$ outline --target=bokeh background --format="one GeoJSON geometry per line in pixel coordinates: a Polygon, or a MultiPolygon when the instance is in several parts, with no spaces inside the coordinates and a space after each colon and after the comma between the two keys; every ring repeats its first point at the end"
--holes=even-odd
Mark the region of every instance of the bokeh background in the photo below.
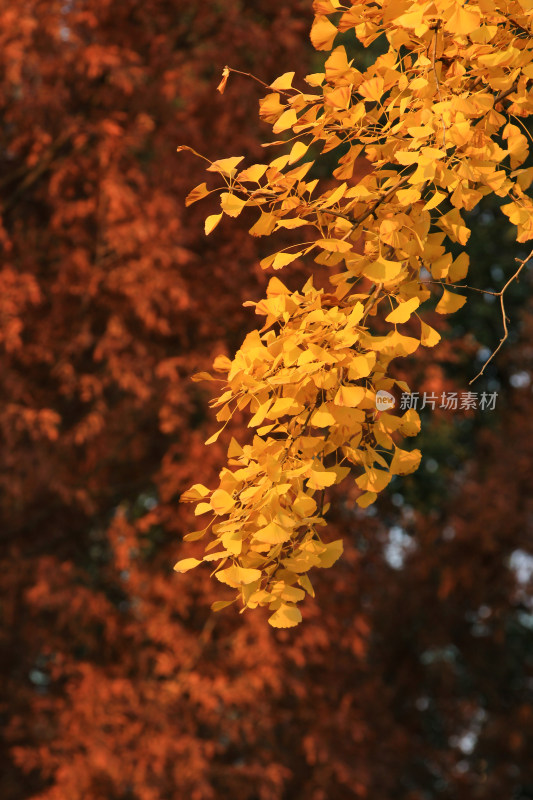
{"type": "MultiPolygon", "coordinates": [[[[345,540],[345,557],[332,568],[313,576],[318,600],[305,603],[303,625],[285,632],[271,629],[263,612],[210,614],[209,604],[225,591],[202,569],[178,577],[171,567],[194,550],[181,540],[194,524],[178,497],[192,482],[214,483],[230,436],[205,449],[203,442],[217,427],[208,405],[210,388],[189,379],[220,353],[231,355],[257,320],[242,301],[260,298],[268,278],[257,266],[273,244],[247,234],[252,219],[226,220],[206,239],[202,223],[217,201],[184,207],[186,192],[205,179],[203,162],[175,149],[184,143],[214,159],[238,154],[262,162],[271,130],[258,122],[259,83],[233,75],[223,97],[215,91],[225,64],[270,82],[285,70],[296,70],[296,83],[324,61],[310,46],[311,0],[202,0],[0,0],[0,443],[0,799],[9,800],[526,800],[533,797],[533,313],[529,272],[508,293],[510,340],[474,387],[467,385],[501,337],[501,314],[493,297],[472,291],[470,301],[444,328],[441,346],[401,362],[398,369],[416,391],[497,391],[496,411],[423,413],[422,465],[415,475],[396,479],[375,508],[358,510],[344,486],[334,496],[330,531],[345,540]]],[[[525,251],[491,199],[470,214],[471,286],[499,290],[525,251]]],[[[351,40],[346,43],[359,67],[375,57],[351,40]]],[[[319,162],[317,177],[329,180],[334,155],[319,162]]],[[[299,281],[310,267],[300,264],[287,278],[299,281]]],[[[247,422],[235,420],[234,434],[247,422]]]]}

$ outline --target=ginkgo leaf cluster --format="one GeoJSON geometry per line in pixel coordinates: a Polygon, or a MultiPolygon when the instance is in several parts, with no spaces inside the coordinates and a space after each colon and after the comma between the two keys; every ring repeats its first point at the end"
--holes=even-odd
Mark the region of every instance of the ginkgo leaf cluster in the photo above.
{"type": "MultiPolygon", "coordinates": [[[[402,448],[403,437],[416,435],[420,426],[417,414],[376,412],[375,392],[395,388],[390,362],[436,344],[441,336],[420,315],[436,295],[438,314],[452,314],[467,301],[455,286],[467,276],[469,256],[452,245],[466,246],[470,233],[464,217],[487,194],[506,199],[501,209],[515,227],[519,243],[533,238],[533,202],[527,191],[533,179],[533,168],[523,168],[530,148],[523,121],[533,111],[533,0],[463,2],[444,0],[371,3],[316,0],[311,39],[316,49],[327,52],[323,72],[306,76],[307,89],[294,88],[294,72],[278,77],[260,103],[260,117],[269,124],[286,152],[267,163],[241,167],[241,156],[212,162],[208,169],[220,176],[220,212],[206,219],[206,234],[226,216],[253,212],[252,236],[273,236],[277,230],[303,228],[300,241],[262,260],[262,268],[280,271],[297,259],[312,259],[330,274],[331,291],[317,290],[310,279],[299,291],[290,291],[278,277],[271,278],[265,298],[253,304],[264,325],[248,335],[233,360],[220,358],[213,367],[223,378],[223,392],[213,403],[221,428],[210,441],[217,438],[237,410],[249,412],[250,444],[232,441],[218,487],[193,486],[182,499],[195,502],[197,516],[209,515],[207,527],[185,538],[209,537],[204,561],[215,562],[214,577],[234,590],[244,609],[267,605],[273,627],[292,627],[302,619],[297,604],[313,591],[309,571],[332,566],[342,553],[342,541],[326,541],[327,489],[348,479],[355,480],[362,508],[370,505],[395,475],[416,471],[422,454],[402,448]],[[342,36],[352,30],[365,47],[382,36],[389,49],[363,72],[347,56],[342,36]],[[308,179],[315,157],[338,148],[342,153],[333,172],[338,186],[325,189],[318,179],[308,179]],[[354,184],[354,168],[363,157],[372,167],[354,184]]],[[[204,183],[190,193],[187,203],[202,199],[209,191],[204,183]]],[[[198,559],[186,559],[175,566],[179,572],[199,565],[198,559]]]]}

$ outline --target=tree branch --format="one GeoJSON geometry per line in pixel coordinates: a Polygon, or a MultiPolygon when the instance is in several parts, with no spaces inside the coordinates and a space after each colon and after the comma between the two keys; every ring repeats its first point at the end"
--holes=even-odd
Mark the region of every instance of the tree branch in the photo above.
{"type": "Polygon", "coordinates": [[[520,273],[526,265],[533,257],[533,249],[524,260],[515,259],[519,265],[519,266],[515,273],[511,276],[502,289],[498,292],[493,294],[500,298],[500,303],[502,315],[504,334],[497,347],[484,364],[479,372],[469,383],[469,386],[483,374],[487,366],[493,359],[499,351],[508,337],[509,333],[507,323],[507,319],[504,302],[504,296],[505,292],[512,282],[518,279],[520,273]]]}

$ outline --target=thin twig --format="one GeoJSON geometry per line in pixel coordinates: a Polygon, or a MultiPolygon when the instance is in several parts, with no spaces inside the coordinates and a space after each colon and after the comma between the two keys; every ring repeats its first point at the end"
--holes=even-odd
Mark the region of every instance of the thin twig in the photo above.
{"type": "Polygon", "coordinates": [[[420,283],[427,284],[433,284],[441,286],[446,289],[450,287],[452,288],[465,289],[477,292],[494,296],[499,296],[501,292],[496,292],[466,285],[450,283],[444,283],[438,280],[424,280],[420,283]]]}
{"type": "Polygon", "coordinates": [[[386,201],[399,189],[408,182],[413,173],[411,173],[405,176],[386,192],[365,212],[358,217],[352,220],[354,225],[358,225],[374,212],[382,203],[386,201]]]}
{"type": "Polygon", "coordinates": [[[515,81],[511,87],[505,91],[500,92],[499,94],[495,96],[494,101],[494,107],[500,102],[502,101],[511,94],[517,89],[518,81],[515,81]]]}
{"type": "Polygon", "coordinates": [[[383,283],[382,282],[375,285],[374,289],[369,297],[369,302],[365,310],[362,320],[364,322],[377,301],[380,293],[383,287],[383,283]]]}
{"type": "Polygon", "coordinates": [[[504,295],[506,290],[513,281],[517,280],[520,273],[525,266],[533,257],[533,249],[526,258],[522,260],[516,259],[519,266],[517,270],[506,283],[500,292],[494,293],[494,295],[499,297],[502,315],[504,334],[498,346],[486,361],[479,372],[469,383],[469,386],[482,375],[485,369],[490,362],[496,355],[508,337],[509,333],[507,323],[507,319],[504,302],[504,295]]]}
{"type": "Polygon", "coordinates": [[[246,72],[242,71],[226,66],[223,72],[223,79],[219,85],[218,90],[223,93],[228,78],[230,73],[235,73],[247,77],[251,78],[262,85],[265,88],[286,95],[290,94],[288,91],[279,89],[272,89],[272,87],[256,76],[251,73],[246,72]]]}
{"type": "MultiPolygon", "coordinates": [[[[440,87],[440,83],[437,72],[436,67],[436,62],[437,40],[438,32],[440,25],[440,19],[435,26],[435,33],[433,41],[432,68],[435,78],[438,97],[440,102],[442,102],[442,97],[440,87]]],[[[443,146],[446,150],[446,126],[443,113],[441,115],[441,119],[443,127],[442,136],[443,134],[443,146]]]]}

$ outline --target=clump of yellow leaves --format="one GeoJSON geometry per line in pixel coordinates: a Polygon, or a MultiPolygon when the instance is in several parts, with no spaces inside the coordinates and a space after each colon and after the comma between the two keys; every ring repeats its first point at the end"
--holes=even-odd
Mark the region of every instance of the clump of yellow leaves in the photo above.
{"type": "MultiPolygon", "coordinates": [[[[322,72],[306,76],[309,91],[292,88],[294,72],[278,77],[261,103],[260,116],[292,143],[288,152],[269,162],[240,169],[241,157],[223,159],[208,166],[222,178],[221,211],[205,220],[208,234],[225,214],[236,218],[246,206],[259,212],[250,233],[266,237],[278,229],[306,227],[302,242],[266,257],[261,266],[278,270],[307,255],[331,271],[331,293],[316,289],[310,279],[300,291],[290,292],[277,276],[271,278],[266,296],[254,309],[266,319],[262,328],[249,334],[233,360],[219,356],[213,367],[222,376],[224,391],[214,403],[223,427],[237,409],[249,411],[253,442],[242,446],[233,439],[216,489],[195,485],[182,498],[196,503],[196,515],[210,517],[206,529],[185,536],[191,542],[212,531],[203,561],[215,563],[215,578],[234,589],[245,607],[269,606],[273,627],[290,627],[302,620],[297,604],[314,591],[308,574],[313,567],[331,567],[342,553],[342,541],[324,542],[321,536],[328,505],[323,499],[328,489],[354,473],[361,507],[371,504],[395,474],[412,473],[420,462],[420,451],[404,451],[398,442],[419,432],[417,413],[376,413],[375,392],[394,388],[387,369],[394,358],[413,354],[420,344],[433,347],[441,337],[421,320],[415,337],[400,330],[434,291],[440,296],[436,311],[448,315],[466,301],[454,286],[468,274],[468,256],[464,253],[453,259],[448,242],[466,245],[470,233],[462,214],[490,192],[508,200],[501,208],[515,226],[520,243],[533,238],[533,202],[526,192],[533,179],[533,169],[520,168],[529,153],[522,119],[533,111],[533,0],[386,0],[382,2],[315,0],[311,39],[316,49],[330,52],[322,72]],[[388,51],[363,73],[347,57],[341,35],[352,29],[365,47],[379,37],[387,37],[388,51]],[[334,172],[338,186],[321,192],[318,180],[306,180],[315,156],[341,146],[343,153],[334,172]],[[356,183],[350,183],[357,158],[363,155],[374,168],[356,183]],[[378,317],[389,329],[378,334],[370,323],[378,317]]],[[[209,193],[204,183],[189,194],[189,204],[209,193]]],[[[181,573],[202,562],[186,558],[174,567],[181,573]]]]}

